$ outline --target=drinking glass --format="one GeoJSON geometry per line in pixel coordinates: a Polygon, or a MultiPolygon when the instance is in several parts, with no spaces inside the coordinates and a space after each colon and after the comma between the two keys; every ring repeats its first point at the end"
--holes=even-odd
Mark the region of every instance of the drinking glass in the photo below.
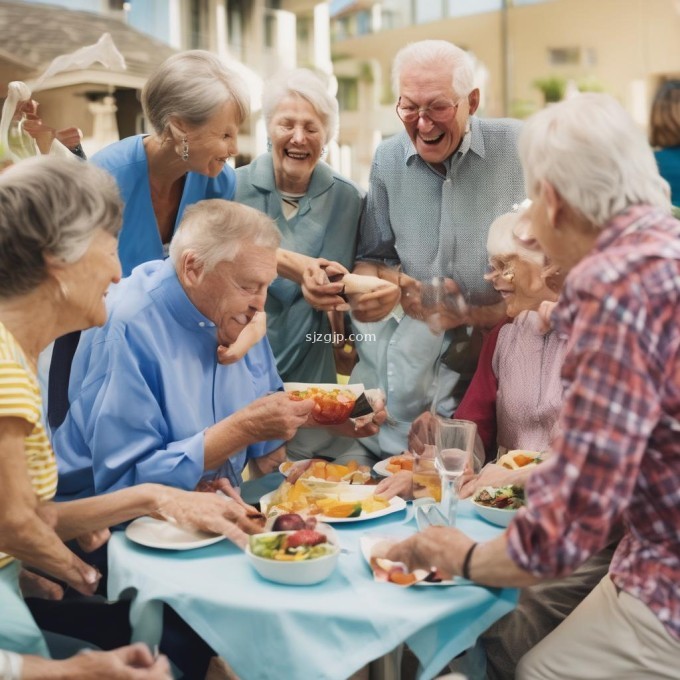
{"type": "Polygon", "coordinates": [[[409,448],[414,458],[413,469],[413,499],[430,498],[437,503],[441,501],[441,484],[438,470],[436,466],[436,417],[426,411],[414,421],[409,432],[409,448]]]}
{"type": "Polygon", "coordinates": [[[474,461],[474,450],[477,427],[474,422],[456,419],[448,419],[437,415],[435,429],[436,466],[441,480],[441,509],[448,526],[455,526],[458,498],[458,482],[466,467],[472,465],[474,461]]]}

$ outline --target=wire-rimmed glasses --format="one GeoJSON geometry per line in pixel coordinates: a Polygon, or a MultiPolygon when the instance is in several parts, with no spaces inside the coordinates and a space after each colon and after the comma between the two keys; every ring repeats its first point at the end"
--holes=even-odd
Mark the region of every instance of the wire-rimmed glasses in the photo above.
{"type": "Polygon", "coordinates": [[[427,106],[419,107],[408,99],[404,100],[400,97],[396,105],[396,111],[399,118],[405,123],[412,123],[417,121],[421,116],[425,116],[431,121],[436,123],[447,122],[454,117],[461,101],[453,102],[445,99],[437,100],[427,106]]]}

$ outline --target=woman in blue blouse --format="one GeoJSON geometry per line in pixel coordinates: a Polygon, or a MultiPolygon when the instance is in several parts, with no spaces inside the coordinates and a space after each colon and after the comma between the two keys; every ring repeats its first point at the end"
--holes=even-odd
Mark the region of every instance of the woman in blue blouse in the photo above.
{"type": "Polygon", "coordinates": [[[363,205],[363,194],[357,186],[331,169],[322,159],[326,145],[335,137],[338,121],[338,104],[320,78],[307,69],[297,69],[272,79],[264,88],[263,109],[272,151],[260,156],[247,166],[237,169],[236,200],[263,211],[276,221],[283,237],[277,265],[279,276],[269,288],[266,306],[268,337],[276,358],[278,369],[284,381],[319,382],[336,382],[333,346],[329,341],[311,341],[331,331],[327,311],[343,309],[343,300],[336,295],[343,286],[329,286],[325,276],[346,273],[353,263],[358,223],[363,205]]]}

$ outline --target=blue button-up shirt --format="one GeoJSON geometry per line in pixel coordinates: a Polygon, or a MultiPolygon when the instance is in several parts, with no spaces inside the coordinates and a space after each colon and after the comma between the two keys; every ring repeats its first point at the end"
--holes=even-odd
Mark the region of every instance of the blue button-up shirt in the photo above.
{"type": "MultiPolygon", "coordinates": [[[[204,477],[204,430],[268,393],[283,388],[269,344],[265,338],[233,365],[221,365],[216,362],[217,334],[214,324],[194,307],[181,286],[171,260],[150,262],[136,268],[130,277],[112,287],[106,299],[110,317],[104,327],[89,330],[82,335],[72,366],[69,388],[70,409],[63,424],[54,432],[53,443],[59,466],[59,500],[84,497],[151,481],[190,490],[204,477]]],[[[233,484],[239,484],[247,459],[269,454],[284,443],[278,440],[252,444],[229,459],[215,474],[228,477],[233,484]]]]}

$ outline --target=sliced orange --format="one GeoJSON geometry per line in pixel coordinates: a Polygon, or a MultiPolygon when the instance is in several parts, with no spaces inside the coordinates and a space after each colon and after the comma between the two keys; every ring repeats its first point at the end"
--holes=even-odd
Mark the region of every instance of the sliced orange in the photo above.
{"type": "Polygon", "coordinates": [[[353,516],[358,516],[361,512],[362,508],[361,503],[355,502],[338,502],[324,511],[325,515],[332,518],[347,518],[353,516]]]}

